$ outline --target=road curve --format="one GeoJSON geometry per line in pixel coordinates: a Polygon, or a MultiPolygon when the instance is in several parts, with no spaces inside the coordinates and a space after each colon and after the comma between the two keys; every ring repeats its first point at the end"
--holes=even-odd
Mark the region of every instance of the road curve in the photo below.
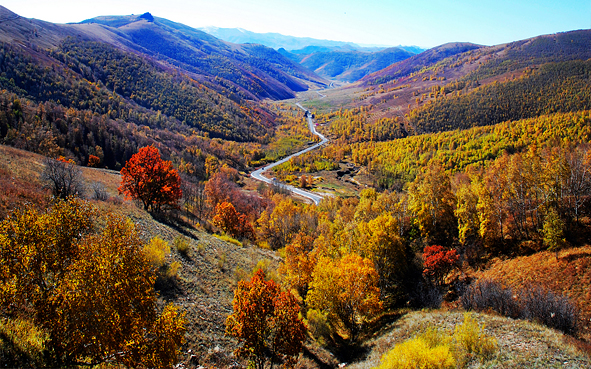
{"type": "Polygon", "coordinates": [[[258,169],[251,173],[251,177],[257,180],[270,184],[275,184],[279,185],[293,193],[309,199],[313,201],[317,206],[323,198],[323,197],[317,194],[297,188],[293,186],[281,183],[274,179],[263,176],[263,172],[288,161],[292,158],[316,149],[329,141],[325,136],[318,132],[317,132],[310,112],[297,102],[297,106],[305,111],[307,118],[310,131],[321,139],[321,141],[303,150],[282,159],[274,163],[266,165],[263,167],[258,169]]]}

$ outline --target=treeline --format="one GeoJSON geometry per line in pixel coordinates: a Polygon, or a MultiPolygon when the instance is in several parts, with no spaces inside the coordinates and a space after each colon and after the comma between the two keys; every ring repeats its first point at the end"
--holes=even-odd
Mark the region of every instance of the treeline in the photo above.
{"type": "Polygon", "coordinates": [[[372,142],[356,143],[343,147],[344,155],[349,155],[356,165],[366,166],[375,178],[377,188],[400,188],[405,183],[413,180],[432,158],[438,160],[449,173],[456,173],[471,168],[486,167],[490,161],[501,156],[504,152],[511,153],[521,152],[531,146],[543,148],[562,143],[575,142],[591,142],[591,113],[586,111],[571,113],[561,113],[516,121],[502,123],[498,125],[412,136],[388,142],[372,142]]]}
{"type": "Polygon", "coordinates": [[[413,111],[409,115],[410,122],[420,132],[431,132],[470,128],[476,126],[490,125],[506,121],[516,120],[560,112],[571,112],[591,109],[591,61],[571,61],[560,63],[553,63],[544,65],[538,70],[528,70],[519,80],[503,83],[494,83],[478,89],[466,95],[456,96],[450,95],[413,111]]]}

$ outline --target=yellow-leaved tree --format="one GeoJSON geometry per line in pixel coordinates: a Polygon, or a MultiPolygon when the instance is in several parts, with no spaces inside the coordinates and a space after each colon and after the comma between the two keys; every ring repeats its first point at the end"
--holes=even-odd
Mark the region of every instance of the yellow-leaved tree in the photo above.
{"type": "Polygon", "coordinates": [[[58,201],[48,212],[40,213],[31,209],[15,213],[0,224],[0,313],[4,318],[28,320],[48,334],[46,345],[47,366],[79,365],[94,365],[105,362],[117,362],[129,366],[168,367],[176,362],[179,348],[183,341],[185,331],[183,314],[173,305],[166,306],[162,312],[158,312],[154,287],[155,273],[143,251],[143,245],[132,222],[112,215],[106,215],[106,226],[100,231],[95,230],[96,211],[86,202],[79,200],[58,201]]]}
{"type": "Polygon", "coordinates": [[[314,270],[306,299],[309,308],[319,311],[327,316],[330,325],[335,333],[339,331],[345,333],[350,341],[355,341],[365,322],[374,317],[382,308],[382,303],[379,298],[380,292],[378,285],[379,276],[375,269],[371,260],[363,258],[356,254],[351,253],[338,260],[333,260],[327,257],[321,257],[314,270]]]}

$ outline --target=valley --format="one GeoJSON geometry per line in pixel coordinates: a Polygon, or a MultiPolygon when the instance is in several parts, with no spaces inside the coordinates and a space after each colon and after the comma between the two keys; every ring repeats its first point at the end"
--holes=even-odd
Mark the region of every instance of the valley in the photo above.
{"type": "Polygon", "coordinates": [[[591,149],[591,31],[587,29],[548,34],[491,46],[454,41],[427,49],[415,47],[364,47],[349,43],[213,28],[220,36],[151,14],[99,16],[77,23],[59,24],[20,16],[0,6],[0,365],[7,367],[90,367],[267,368],[277,366],[300,368],[398,368],[410,356],[410,367],[458,368],[591,367],[591,149]]]}

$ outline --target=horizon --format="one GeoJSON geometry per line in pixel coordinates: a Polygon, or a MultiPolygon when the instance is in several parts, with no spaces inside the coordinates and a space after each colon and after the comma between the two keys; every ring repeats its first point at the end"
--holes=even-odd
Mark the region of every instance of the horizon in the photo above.
{"type": "Polygon", "coordinates": [[[537,1],[485,1],[477,3],[464,0],[440,2],[433,0],[420,0],[411,4],[400,1],[377,1],[369,3],[357,0],[338,1],[328,0],[321,3],[305,0],[296,4],[283,0],[257,0],[247,3],[236,0],[221,0],[215,4],[201,1],[171,0],[165,3],[153,0],[130,0],[124,1],[106,0],[99,3],[89,1],[57,0],[50,2],[43,0],[5,0],[2,5],[21,16],[56,23],[76,23],[99,16],[141,14],[148,12],[155,16],[197,28],[213,27],[224,28],[240,28],[256,33],[277,33],[282,35],[354,43],[359,45],[396,46],[402,45],[429,48],[451,42],[468,42],[483,45],[497,45],[542,35],[591,28],[591,1],[575,0],[566,3],[547,0],[537,1]]]}

